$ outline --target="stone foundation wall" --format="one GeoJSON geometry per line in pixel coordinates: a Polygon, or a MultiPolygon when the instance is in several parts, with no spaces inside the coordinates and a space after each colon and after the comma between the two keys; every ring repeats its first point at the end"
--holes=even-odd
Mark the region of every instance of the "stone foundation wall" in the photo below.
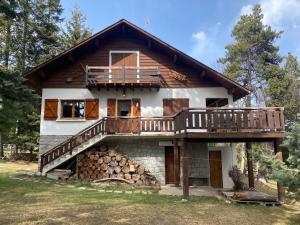
{"type": "Polygon", "coordinates": [[[189,165],[189,176],[192,177],[205,178],[209,178],[209,162],[208,149],[207,144],[193,143],[189,143],[188,146],[190,158],[189,165]]]}
{"type": "Polygon", "coordinates": [[[145,167],[150,173],[156,177],[163,186],[165,183],[165,151],[163,146],[159,146],[159,140],[139,139],[134,139],[129,140],[123,139],[121,140],[113,140],[104,142],[110,147],[114,147],[118,145],[119,147],[118,151],[119,151],[129,156],[130,159],[134,160],[145,167]]]}
{"type": "Polygon", "coordinates": [[[39,145],[39,153],[41,154],[49,150],[66,140],[72,136],[70,135],[42,135],[40,136],[39,145]]]}

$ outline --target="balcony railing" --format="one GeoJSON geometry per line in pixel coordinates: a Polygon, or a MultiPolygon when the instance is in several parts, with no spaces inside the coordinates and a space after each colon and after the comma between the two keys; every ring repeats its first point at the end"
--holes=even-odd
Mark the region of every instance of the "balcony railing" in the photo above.
{"type": "Polygon", "coordinates": [[[128,86],[126,85],[135,86],[149,86],[160,87],[160,74],[159,67],[142,67],[124,66],[116,67],[90,66],[86,66],[86,82],[87,86],[128,86]]]}
{"type": "Polygon", "coordinates": [[[174,118],[176,131],[177,133],[192,132],[212,132],[216,133],[229,132],[269,132],[284,131],[284,113],[283,108],[277,107],[267,107],[265,108],[190,108],[186,110],[180,111],[174,118]]]}

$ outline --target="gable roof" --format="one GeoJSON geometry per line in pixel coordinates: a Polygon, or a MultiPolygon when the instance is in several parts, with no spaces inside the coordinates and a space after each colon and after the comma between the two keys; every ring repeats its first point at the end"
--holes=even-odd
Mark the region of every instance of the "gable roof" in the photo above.
{"type": "Polygon", "coordinates": [[[236,82],[227,77],[213,69],[200,62],[186,54],[163,41],[142,29],[124,19],[122,19],[99,32],[86,39],[74,46],[61,53],[49,60],[25,72],[24,75],[29,81],[30,84],[35,83],[30,81],[37,79],[36,74],[42,72],[46,69],[54,66],[62,60],[72,54],[74,54],[81,49],[92,43],[97,43],[97,39],[114,31],[118,29],[130,29],[137,35],[149,41],[155,45],[159,48],[166,51],[171,55],[176,56],[176,59],[180,60],[199,70],[199,76],[203,70],[209,72],[209,77],[213,79],[232,93],[234,100],[241,98],[249,94],[250,90],[242,86],[236,82]]]}

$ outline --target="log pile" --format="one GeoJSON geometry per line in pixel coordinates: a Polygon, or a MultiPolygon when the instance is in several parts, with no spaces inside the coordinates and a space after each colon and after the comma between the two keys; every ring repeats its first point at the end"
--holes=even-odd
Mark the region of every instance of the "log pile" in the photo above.
{"type": "Polygon", "coordinates": [[[128,158],[128,156],[118,151],[118,146],[114,148],[108,149],[107,145],[102,145],[96,149],[95,147],[77,156],[77,170],[78,178],[84,180],[100,180],[106,178],[119,178],[127,180],[129,183],[141,185],[154,185],[158,184],[157,179],[146,170],[144,166],[139,164],[135,161],[128,158]]]}

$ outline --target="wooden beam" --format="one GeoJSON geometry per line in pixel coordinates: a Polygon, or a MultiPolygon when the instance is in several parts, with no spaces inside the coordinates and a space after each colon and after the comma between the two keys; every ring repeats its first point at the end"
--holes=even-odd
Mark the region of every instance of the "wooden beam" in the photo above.
{"type": "Polygon", "coordinates": [[[100,44],[99,39],[95,39],[95,46],[99,49],[100,48],[100,44]]]}
{"type": "Polygon", "coordinates": [[[150,39],[148,39],[147,46],[148,44],[148,49],[151,49],[152,47],[152,43],[150,39]]]}
{"type": "Polygon", "coordinates": [[[254,189],[254,177],[253,166],[253,162],[251,154],[251,144],[250,142],[246,142],[246,151],[247,161],[248,173],[248,177],[249,189],[254,189]]]}
{"type": "Polygon", "coordinates": [[[67,57],[68,61],[72,63],[74,62],[74,59],[72,55],[70,54],[68,54],[67,57]]]}
{"type": "Polygon", "coordinates": [[[46,72],[45,74],[44,70],[41,70],[39,73],[39,75],[42,79],[46,79],[46,72]]]}
{"type": "Polygon", "coordinates": [[[188,147],[187,143],[185,139],[184,138],[182,142],[183,148],[182,160],[183,164],[183,195],[184,197],[188,197],[189,195],[189,154],[188,147]]]}
{"type": "Polygon", "coordinates": [[[232,88],[228,90],[228,94],[233,95],[235,93],[236,89],[234,86],[233,88],[232,88]]]}
{"type": "Polygon", "coordinates": [[[177,57],[176,53],[173,57],[173,63],[176,64],[178,59],[178,55],[177,57]]]}
{"type": "Polygon", "coordinates": [[[174,145],[174,170],[175,186],[178,187],[179,187],[180,181],[180,165],[179,152],[179,148],[177,143],[177,139],[174,139],[173,143],[174,145]]]}
{"type": "MultiPolygon", "coordinates": [[[[280,147],[281,143],[282,145],[283,140],[282,138],[278,138],[276,139],[275,139],[273,143],[274,145],[274,152],[277,156],[276,158],[277,160],[281,160],[281,161],[283,160],[282,153],[280,147]],[[281,156],[278,155],[281,153],[281,156]]],[[[277,183],[277,189],[278,197],[278,201],[283,202],[285,201],[285,189],[278,181],[277,183]]]]}
{"type": "Polygon", "coordinates": [[[200,78],[203,79],[204,79],[206,75],[206,71],[204,70],[203,70],[200,75],[200,78]]]}

